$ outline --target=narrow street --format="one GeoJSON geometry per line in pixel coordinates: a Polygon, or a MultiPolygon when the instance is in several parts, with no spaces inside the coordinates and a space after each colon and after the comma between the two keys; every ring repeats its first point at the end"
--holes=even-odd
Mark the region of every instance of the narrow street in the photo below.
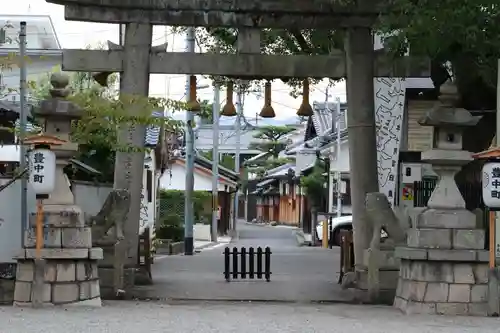
{"type": "Polygon", "coordinates": [[[339,266],[339,248],[327,249],[312,247],[298,247],[295,237],[293,228],[281,227],[270,227],[251,225],[240,223],[239,228],[240,240],[228,245],[232,247],[264,247],[268,246],[272,249],[271,264],[272,275],[270,283],[263,280],[233,280],[229,283],[225,281],[223,275],[224,261],[222,253],[225,247],[219,247],[205,250],[191,257],[181,255],[165,257],[157,260],[153,266],[153,275],[154,285],[138,288],[137,296],[141,299],[194,300],[260,301],[303,302],[342,301],[346,299],[346,294],[337,283],[339,266]]]}
{"type": "Polygon", "coordinates": [[[406,316],[390,306],[379,306],[336,304],[313,304],[306,301],[334,299],[340,295],[336,284],[338,257],[338,249],[298,248],[291,228],[263,227],[240,224],[241,240],[234,245],[241,246],[270,246],[273,250],[272,268],[273,272],[272,281],[238,282],[225,283],[222,274],[223,264],[222,247],[203,251],[193,257],[171,256],[154,263],[155,285],[141,290],[143,300],[103,302],[103,308],[71,307],[49,307],[41,309],[6,307],[0,307],[0,320],[3,332],[16,333],[32,332],[37,333],[132,333],[143,332],[154,333],[175,332],[254,333],[315,333],[319,332],[342,333],[348,332],[371,333],[444,333],[492,333],[498,331],[498,319],[492,318],[426,316],[406,316]],[[284,302],[258,302],[275,300],[284,302]],[[144,301],[149,296],[151,301],[144,301]],[[292,304],[286,301],[297,301],[292,304]]]}
{"type": "Polygon", "coordinates": [[[279,304],[225,303],[206,303],[183,305],[170,305],[153,302],[135,302],[119,301],[106,303],[103,308],[93,308],[69,307],[65,309],[57,307],[51,307],[39,310],[30,308],[22,309],[11,307],[0,307],[0,321],[2,325],[2,332],[15,333],[31,332],[36,333],[135,333],[139,332],[156,333],[174,332],[191,333],[308,333],[344,333],[348,332],[365,333],[489,333],[498,332],[498,319],[491,318],[425,316],[406,316],[390,307],[376,306],[279,304]]]}

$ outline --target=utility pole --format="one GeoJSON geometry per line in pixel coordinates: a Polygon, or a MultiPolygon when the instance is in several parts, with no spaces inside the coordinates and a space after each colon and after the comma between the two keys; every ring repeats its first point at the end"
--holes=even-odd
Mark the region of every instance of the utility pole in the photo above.
{"type": "MultiPolygon", "coordinates": [[[[241,135],[241,126],[240,122],[241,118],[241,115],[243,111],[242,94],[243,90],[241,84],[238,88],[237,95],[237,111],[235,127],[236,135],[236,143],[235,162],[235,166],[234,170],[239,176],[240,172],[240,157],[241,135]]],[[[233,237],[237,237],[237,224],[239,204],[239,188],[235,192],[234,198],[233,221],[233,237]]]]}
{"type": "Polygon", "coordinates": [[[341,117],[341,111],[340,98],[336,98],[336,119],[337,117],[336,126],[337,133],[336,150],[336,154],[337,168],[336,172],[337,190],[337,217],[341,217],[342,213],[341,184],[342,183],[341,178],[340,163],[341,135],[340,137],[341,129],[340,125],[341,117]]]}
{"type": "MultiPolygon", "coordinates": [[[[194,219],[193,204],[194,176],[194,133],[193,129],[194,121],[194,113],[188,110],[186,112],[186,128],[185,132],[186,142],[186,151],[185,155],[186,161],[185,196],[185,202],[184,213],[185,217],[184,232],[184,255],[193,255],[194,251],[193,228],[194,219]]],[[[195,53],[195,28],[190,26],[187,30],[186,41],[186,52],[195,53]]],[[[189,101],[190,95],[190,75],[186,75],[186,100],[189,101]]]]}
{"type": "MultiPolygon", "coordinates": [[[[20,57],[19,61],[20,73],[20,130],[19,134],[20,156],[20,172],[24,172],[27,167],[27,150],[24,144],[24,140],[26,136],[27,114],[26,105],[27,79],[26,56],[26,22],[22,21],[20,25],[19,39],[20,43],[20,57]]],[[[21,178],[21,221],[22,231],[21,236],[23,247],[24,245],[24,232],[27,228],[28,219],[27,208],[27,186],[28,180],[26,175],[21,178]]]]}
{"type": "Polygon", "coordinates": [[[216,242],[218,237],[218,220],[219,214],[218,209],[219,205],[218,200],[218,171],[219,157],[218,159],[219,152],[218,148],[219,144],[219,123],[220,101],[220,84],[215,80],[214,85],[213,117],[213,139],[212,162],[212,215],[211,234],[211,238],[212,242],[216,242]]]}
{"type": "MultiPolygon", "coordinates": [[[[488,277],[488,316],[498,316],[500,310],[499,301],[500,297],[499,292],[499,277],[498,272],[499,270],[497,265],[493,265],[493,267],[490,266],[488,277]]],[[[496,97],[497,101],[496,116],[496,146],[500,148],[500,59],[498,59],[497,72],[497,86],[496,97]]],[[[490,251],[494,251],[494,263],[496,263],[496,258],[498,257],[499,239],[499,222],[500,214],[495,211],[495,220],[492,226],[493,230],[489,230],[490,236],[494,238],[493,242],[495,247],[494,249],[490,249],[490,251]]]]}
{"type": "MultiPolygon", "coordinates": [[[[333,166],[332,159],[332,153],[330,149],[329,159],[330,161],[330,166],[328,172],[328,212],[333,212],[333,194],[332,190],[334,182],[333,183],[332,164],[333,166]]],[[[334,114],[333,110],[330,110],[329,105],[329,86],[327,86],[325,92],[325,108],[327,111],[332,113],[332,133],[335,127],[336,117],[336,111],[334,114]]],[[[336,211],[338,212],[338,207],[337,205],[336,211]]],[[[338,160],[337,158],[337,162],[338,164],[338,160]]]]}

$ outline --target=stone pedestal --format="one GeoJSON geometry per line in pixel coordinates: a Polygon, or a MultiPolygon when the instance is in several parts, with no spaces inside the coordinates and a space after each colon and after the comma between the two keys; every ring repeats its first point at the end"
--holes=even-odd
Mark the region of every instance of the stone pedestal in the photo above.
{"type": "MultiPolygon", "coordinates": [[[[107,245],[100,245],[103,250],[103,259],[99,263],[98,269],[100,280],[101,299],[111,300],[121,298],[121,295],[117,295],[116,288],[115,274],[117,273],[115,266],[117,262],[117,257],[115,251],[123,251],[125,250],[120,248],[120,244],[111,244],[107,245]]],[[[123,280],[123,290],[131,290],[134,285],[135,267],[124,267],[123,270],[123,280]]],[[[120,272],[121,268],[117,271],[120,272]]]]}
{"type": "MultiPolygon", "coordinates": [[[[82,214],[79,207],[71,205],[45,205],[44,246],[41,251],[41,258],[44,262],[44,283],[43,303],[57,305],[84,305],[101,306],[98,269],[97,265],[99,260],[103,258],[102,248],[92,248],[91,229],[84,224],[82,214]]],[[[30,305],[33,299],[35,272],[35,222],[36,216],[32,215],[30,219],[30,227],[25,233],[25,248],[18,257],[14,299],[14,305],[19,306],[30,305]]]]}
{"type": "Polygon", "coordinates": [[[412,222],[413,227],[408,231],[407,247],[396,247],[396,255],[401,261],[398,284],[394,306],[408,314],[418,313],[429,314],[477,315],[487,315],[488,277],[488,251],[484,250],[484,230],[475,229],[476,223],[474,214],[464,209],[458,210],[447,210],[427,209],[415,216],[412,222]]]}
{"type": "Polygon", "coordinates": [[[462,166],[472,161],[471,153],[462,149],[463,132],[466,127],[475,126],[481,118],[472,116],[466,109],[455,108],[459,99],[456,87],[451,81],[441,85],[440,103],[418,122],[423,126],[433,126],[433,148],[422,153],[422,161],[431,163],[434,171],[438,174],[439,180],[425,209],[420,209],[419,213],[412,215],[412,227],[407,233],[407,246],[396,248],[396,254],[401,260],[400,273],[394,306],[406,313],[444,314],[461,315],[488,315],[488,252],[484,250],[485,238],[484,230],[476,229],[476,216],[465,209],[466,204],[453,178],[462,166]]]}
{"type": "Polygon", "coordinates": [[[363,302],[378,304],[392,304],[395,294],[399,273],[399,259],[394,256],[394,248],[381,248],[383,249],[373,251],[370,249],[364,250],[364,262],[362,267],[358,267],[356,271],[356,289],[361,290],[365,296],[363,302]],[[374,267],[370,271],[370,260],[373,260],[372,264],[374,267]],[[371,273],[375,275],[370,276],[371,273]]]}

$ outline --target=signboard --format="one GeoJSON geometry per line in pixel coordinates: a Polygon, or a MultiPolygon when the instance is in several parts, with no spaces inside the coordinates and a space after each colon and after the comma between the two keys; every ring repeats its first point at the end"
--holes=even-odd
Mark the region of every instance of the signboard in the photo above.
{"type": "Polygon", "coordinates": [[[482,171],[482,191],[483,201],[486,206],[490,208],[496,209],[500,208],[500,162],[490,162],[484,164],[482,171]]]}
{"type": "Polygon", "coordinates": [[[397,176],[400,144],[402,133],[402,123],[404,110],[406,87],[404,78],[391,78],[384,77],[374,79],[374,94],[377,147],[377,164],[378,170],[379,190],[386,195],[392,207],[395,201],[396,184],[397,176]]]}

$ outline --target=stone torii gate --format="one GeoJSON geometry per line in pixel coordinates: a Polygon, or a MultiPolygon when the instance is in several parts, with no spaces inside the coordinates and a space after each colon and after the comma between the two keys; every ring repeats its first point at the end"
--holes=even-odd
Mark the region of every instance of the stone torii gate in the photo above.
{"type": "MultiPolygon", "coordinates": [[[[119,72],[123,73],[122,92],[133,95],[148,95],[149,74],[184,74],[238,77],[243,79],[310,78],[347,78],[348,110],[348,131],[350,143],[350,158],[356,263],[362,263],[363,250],[367,248],[372,234],[372,227],[368,222],[364,207],[365,193],[378,191],[373,77],[428,77],[430,73],[427,59],[406,57],[395,59],[373,49],[372,26],[381,13],[380,8],[387,0],[334,1],[330,0],[236,0],[230,1],[198,0],[47,0],[47,2],[65,5],[65,18],[69,20],[126,24],[125,44],[123,48],[116,50],[63,50],[63,70],[70,71],[103,72],[119,72]],[[259,37],[259,29],[267,28],[284,29],[346,29],[345,51],[335,51],[328,55],[263,55],[246,51],[235,54],[203,54],[156,52],[151,49],[153,25],[220,27],[233,27],[245,32],[246,40],[254,40],[259,37]]],[[[132,204],[126,228],[130,246],[129,253],[134,253],[137,242],[139,193],[133,193],[142,175],[133,170],[142,166],[142,157],[136,153],[135,158],[123,153],[117,160],[119,171],[115,176],[115,186],[132,190],[132,204]]],[[[122,131],[122,144],[130,143],[140,147],[143,143],[144,130],[141,126],[122,131]]]]}

